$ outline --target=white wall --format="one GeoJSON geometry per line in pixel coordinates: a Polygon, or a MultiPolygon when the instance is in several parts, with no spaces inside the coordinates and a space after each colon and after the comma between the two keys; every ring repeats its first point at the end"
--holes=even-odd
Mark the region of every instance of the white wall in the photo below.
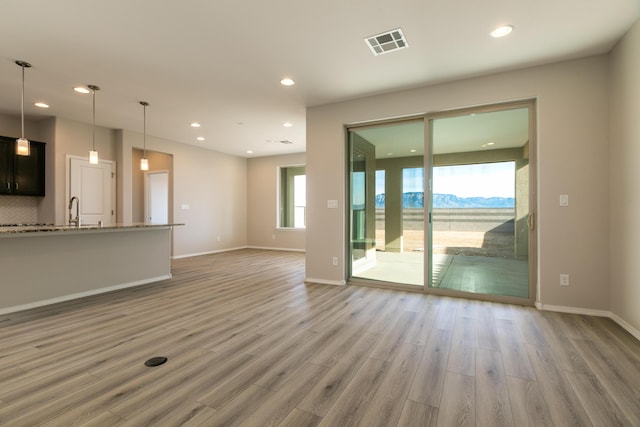
{"type": "Polygon", "coordinates": [[[612,312],[640,332],[640,194],[639,190],[640,172],[638,165],[640,158],[640,21],[637,21],[629,32],[614,50],[611,56],[611,73],[610,77],[611,93],[610,124],[610,189],[611,241],[610,245],[612,312]]]}
{"type": "MultiPolygon", "coordinates": [[[[173,155],[173,222],[186,224],[174,228],[173,255],[177,257],[207,253],[247,246],[247,163],[246,159],[216,152],[147,135],[147,149],[173,155]],[[188,210],[182,209],[183,205],[188,205],[188,210]]],[[[119,217],[124,223],[132,221],[132,170],[128,168],[121,168],[118,173],[119,204],[118,209],[119,217]]],[[[117,131],[117,139],[119,164],[132,165],[132,148],[143,148],[143,134],[127,131],[117,131]]]]}
{"type": "Polygon", "coordinates": [[[537,97],[538,117],[538,219],[540,304],[596,310],[608,310],[610,297],[609,287],[608,130],[608,56],[598,56],[579,60],[526,69],[311,108],[307,109],[307,196],[306,275],[309,279],[339,284],[346,279],[345,156],[345,124],[537,97]],[[559,273],[570,273],[571,287],[559,287],[559,273]],[[569,194],[571,207],[560,208],[557,201],[560,194],[569,194]],[[340,209],[327,209],[328,199],[338,199],[340,209]],[[340,261],[337,267],[331,266],[332,256],[338,256],[340,261]]]}
{"type": "Polygon", "coordinates": [[[297,229],[277,229],[278,189],[277,180],[278,167],[288,166],[305,165],[306,157],[304,153],[298,154],[252,158],[248,160],[247,178],[248,182],[248,210],[247,214],[248,246],[255,247],[304,251],[305,245],[305,230],[297,229]]]}
{"type": "MultiPolygon", "coordinates": [[[[53,142],[55,149],[54,165],[55,171],[47,171],[47,180],[54,179],[54,190],[52,195],[55,199],[54,204],[55,224],[64,224],[68,215],[68,204],[66,188],[67,182],[67,155],[79,156],[87,158],[92,147],[93,125],[62,118],[55,118],[55,134],[53,142]]],[[[115,131],[104,127],[96,126],[95,147],[101,160],[117,161],[115,146],[115,131]]],[[[116,168],[121,167],[117,163],[116,168]]],[[[54,154],[48,152],[47,155],[54,154]]]]}

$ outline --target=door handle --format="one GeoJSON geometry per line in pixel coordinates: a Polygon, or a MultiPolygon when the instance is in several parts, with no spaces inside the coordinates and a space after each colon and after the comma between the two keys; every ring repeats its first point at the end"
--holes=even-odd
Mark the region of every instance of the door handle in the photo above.
{"type": "Polygon", "coordinates": [[[528,215],[527,220],[527,224],[530,231],[531,231],[535,230],[535,212],[532,212],[528,215]]]}

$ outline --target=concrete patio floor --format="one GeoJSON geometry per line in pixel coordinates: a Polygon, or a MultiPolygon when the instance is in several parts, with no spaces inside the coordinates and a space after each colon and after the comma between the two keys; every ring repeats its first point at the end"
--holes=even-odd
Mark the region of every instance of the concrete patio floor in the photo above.
{"type": "MultiPolygon", "coordinates": [[[[481,256],[437,254],[433,255],[433,287],[443,288],[467,292],[519,297],[528,298],[528,262],[513,259],[481,256]]],[[[424,286],[423,252],[411,252],[395,253],[378,251],[376,255],[376,264],[371,268],[358,274],[358,278],[405,284],[409,286],[424,286]]]]}

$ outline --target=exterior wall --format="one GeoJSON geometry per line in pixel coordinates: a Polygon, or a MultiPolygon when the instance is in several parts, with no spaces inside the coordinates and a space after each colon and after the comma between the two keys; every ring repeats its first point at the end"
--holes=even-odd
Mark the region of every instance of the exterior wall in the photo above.
{"type": "Polygon", "coordinates": [[[640,339],[640,264],[638,260],[640,256],[640,194],[637,187],[640,180],[640,169],[637,164],[640,159],[640,64],[640,21],[638,21],[614,50],[611,56],[610,93],[611,99],[610,118],[610,197],[609,201],[611,218],[610,225],[611,237],[610,241],[611,283],[611,307],[613,314],[639,332],[636,336],[640,339]]]}
{"type": "Polygon", "coordinates": [[[595,310],[609,310],[609,294],[608,184],[608,56],[598,56],[578,60],[508,72],[482,77],[311,108],[307,109],[307,188],[308,199],[306,276],[308,280],[323,283],[344,283],[347,272],[346,239],[345,125],[387,118],[399,117],[471,106],[535,98],[537,102],[538,216],[538,303],[595,310]],[[559,194],[570,194],[571,207],[560,209],[558,201],[559,194]],[[559,287],[560,273],[571,274],[571,287],[559,287]],[[339,209],[327,209],[327,200],[339,200],[339,209]],[[332,266],[333,256],[339,257],[339,266],[332,266]]]}
{"type": "Polygon", "coordinates": [[[254,158],[248,159],[247,174],[248,187],[247,200],[247,222],[248,246],[255,247],[294,250],[301,251],[305,249],[305,240],[306,230],[298,229],[283,229],[277,227],[278,191],[277,179],[278,167],[287,166],[305,165],[306,157],[304,153],[288,155],[254,158]]]}

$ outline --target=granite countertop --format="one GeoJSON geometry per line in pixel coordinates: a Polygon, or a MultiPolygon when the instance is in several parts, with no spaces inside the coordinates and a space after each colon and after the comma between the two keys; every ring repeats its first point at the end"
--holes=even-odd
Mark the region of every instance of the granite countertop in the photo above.
{"type": "Polygon", "coordinates": [[[4,226],[0,225],[0,236],[14,235],[19,234],[47,233],[60,232],[90,232],[114,230],[162,228],[185,225],[183,224],[158,224],[136,223],[130,224],[116,224],[101,226],[96,224],[76,226],[70,225],[33,225],[11,226],[4,226]]]}

